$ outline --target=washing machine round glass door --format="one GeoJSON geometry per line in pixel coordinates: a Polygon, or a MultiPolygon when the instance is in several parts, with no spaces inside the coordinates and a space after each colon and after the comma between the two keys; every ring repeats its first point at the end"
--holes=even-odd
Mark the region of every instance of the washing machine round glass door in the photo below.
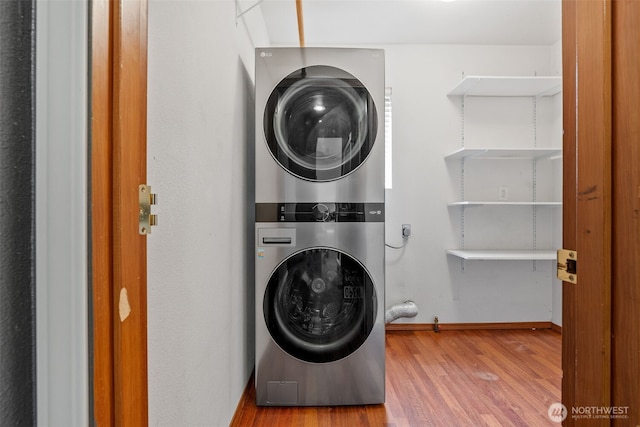
{"type": "Polygon", "coordinates": [[[300,360],[316,363],[332,362],[348,356],[359,348],[366,340],[373,328],[377,309],[376,295],[372,279],[364,267],[354,258],[345,253],[330,248],[310,248],[292,255],[283,261],[272,274],[268,283],[263,302],[264,317],[271,336],[281,349],[300,360]]]}
{"type": "Polygon", "coordinates": [[[378,121],[376,107],[370,93],[356,77],[338,68],[327,66],[309,66],[293,72],[278,83],[270,95],[264,113],[264,131],[268,147],[275,160],[286,170],[297,177],[312,181],[331,181],[346,176],[363,164],[371,151],[375,141],[378,121]]]}

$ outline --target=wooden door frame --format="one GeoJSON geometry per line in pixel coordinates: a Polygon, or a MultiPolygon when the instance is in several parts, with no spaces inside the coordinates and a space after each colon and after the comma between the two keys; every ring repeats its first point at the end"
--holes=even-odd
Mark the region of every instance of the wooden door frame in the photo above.
{"type": "Polygon", "coordinates": [[[572,416],[572,410],[588,407],[621,408],[629,418],[613,419],[607,417],[589,420],[589,425],[637,425],[640,421],[640,364],[638,357],[640,346],[640,240],[640,174],[637,167],[640,156],[640,119],[637,114],[640,104],[640,86],[637,76],[640,65],[636,52],[640,39],[640,4],[635,0],[597,0],[587,1],[563,0],[563,43],[564,149],[563,244],[565,248],[578,250],[578,284],[563,283],[563,372],[562,399],[569,413],[564,425],[579,424],[572,416]]]}
{"type": "Polygon", "coordinates": [[[93,0],[91,4],[91,162],[90,175],[91,201],[91,259],[93,358],[92,381],[93,385],[92,420],[96,425],[120,425],[143,426],[148,424],[147,371],[146,237],[138,234],[138,185],[146,182],[147,0],[93,0]]]}
{"type": "Polygon", "coordinates": [[[640,41],[640,3],[636,0],[617,0],[613,3],[612,18],[614,22],[612,33],[612,61],[614,65],[612,72],[613,124],[613,196],[612,307],[612,404],[619,407],[628,407],[629,419],[616,420],[613,425],[640,425],[640,330],[640,225],[640,143],[640,83],[638,76],[640,61],[637,52],[640,41]]]}
{"type": "MultiPolygon", "coordinates": [[[[578,284],[563,283],[563,373],[562,400],[569,413],[564,425],[573,425],[577,422],[572,416],[573,407],[609,407],[611,403],[611,232],[612,157],[611,38],[611,0],[576,1],[564,0],[563,5],[563,126],[564,130],[563,147],[563,246],[578,252],[578,284]]],[[[591,420],[594,425],[609,425],[610,419],[591,420]]]]}
{"type": "Polygon", "coordinates": [[[90,2],[91,54],[91,93],[90,190],[91,209],[90,236],[91,258],[90,277],[92,300],[92,376],[93,396],[90,411],[92,420],[97,425],[114,426],[113,333],[113,300],[112,291],[113,273],[112,238],[113,231],[112,204],[112,112],[113,84],[111,71],[113,59],[111,36],[112,30],[112,9],[109,0],[95,1],[90,2]]]}
{"type": "MultiPolygon", "coordinates": [[[[562,205],[563,209],[563,248],[575,249],[576,239],[575,219],[576,211],[576,200],[574,196],[576,185],[576,131],[575,127],[576,119],[576,105],[570,101],[576,98],[575,76],[571,77],[575,71],[576,17],[576,2],[563,0],[562,9],[562,64],[563,86],[562,90],[563,104],[563,197],[562,205]]],[[[562,297],[562,365],[563,371],[561,397],[563,403],[569,412],[574,405],[575,370],[570,367],[568,361],[574,357],[575,341],[575,305],[574,301],[575,287],[569,283],[563,282],[562,297]]]]}

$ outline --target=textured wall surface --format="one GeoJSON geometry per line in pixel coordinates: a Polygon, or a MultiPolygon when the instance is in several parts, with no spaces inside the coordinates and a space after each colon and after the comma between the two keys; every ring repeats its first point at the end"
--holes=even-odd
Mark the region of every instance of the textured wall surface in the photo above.
{"type": "Polygon", "coordinates": [[[236,22],[234,1],[157,1],[149,1],[148,122],[148,182],[159,195],[158,213],[160,224],[148,239],[148,327],[149,425],[176,426],[228,426],[253,368],[254,349],[253,226],[253,172],[252,154],[254,127],[253,84],[254,46],[267,44],[266,31],[259,31],[262,18],[258,7],[236,22]]]}
{"type": "Polygon", "coordinates": [[[34,207],[35,117],[35,1],[1,1],[0,7],[0,253],[0,426],[36,425],[35,398],[35,219],[34,207]]]}

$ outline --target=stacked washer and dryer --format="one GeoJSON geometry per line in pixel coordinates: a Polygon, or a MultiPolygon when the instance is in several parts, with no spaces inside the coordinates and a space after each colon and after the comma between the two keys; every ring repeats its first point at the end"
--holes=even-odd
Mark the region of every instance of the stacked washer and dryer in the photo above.
{"type": "Polygon", "coordinates": [[[354,405],[383,403],[385,398],[384,239],[384,51],[374,49],[295,48],[258,48],[256,52],[255,224],[256,324],[256,357],[255,384],[257,405],[292,406],[354,405]]]}

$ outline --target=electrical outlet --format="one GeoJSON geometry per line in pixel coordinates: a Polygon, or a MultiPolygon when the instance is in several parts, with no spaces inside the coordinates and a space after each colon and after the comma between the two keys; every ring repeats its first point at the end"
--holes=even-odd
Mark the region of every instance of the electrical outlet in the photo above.
{"type": "Polygon", "coordinates": [[[402,237],[405,238],[405,239],[410,237],[411,233],[411,225],[409,224],[402,224],[402,237]]]}
{"type": "Polygon", "coordinates": [[[508,200],[508,186],[503,186],[499,187],[499,200],[504,201],[508,200]]]}

